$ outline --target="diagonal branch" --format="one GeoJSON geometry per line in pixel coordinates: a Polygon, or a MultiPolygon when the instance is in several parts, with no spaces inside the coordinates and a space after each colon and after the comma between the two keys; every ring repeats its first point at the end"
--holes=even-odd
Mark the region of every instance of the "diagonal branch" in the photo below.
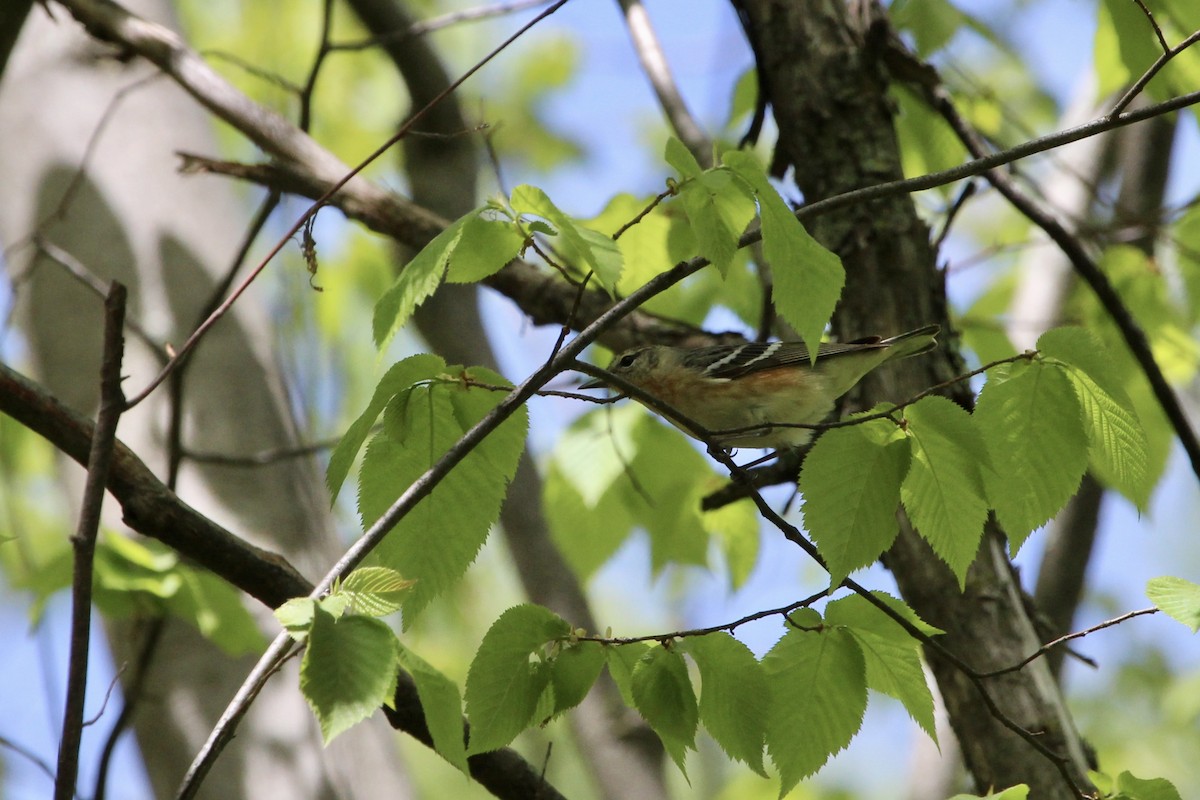
{"type": "MultiPolygon", "coordinates": [[[[273,609],[291,598],[310,594],[313,585],[279,555],[250,545],[187,505],[171,491],[119,439],[115,443],[106,488],[122,506],[124,521],[131,529],[162,542],[273,609]]],[[[59,402],[42,388],[0,362],[0,411],[49,441],[56,449],[85,466],[95,426],[91,421],[59,402]]],[[[508,748],[468,758],[472,776],[499,798],[543,797],[549,800],[560,796],[518,753],[508,748]]],[[[385,709],[392,726],[433,747],[414,681],[404,672],[399,673],[394,709],[385,709]]]]}
{"type": "MultiPolygon", "coordinates": [[[[1057,245],[1083,280],[1088,284],[1117,326],[1150,385],[1155,396],[1189,457],[1194,474],[1200,479],[1200,443],[1176,395],[1156,361],[1147,337],[1105,274],[1080,241],[1057,218],[1051,211],[1021,189],[1009,175],[993,168],[983,175],[1012,205],[1046,233],[1057,245]]],[[[938,85],[929,91],[929,99],[934,108],[945,118],[963,143],[976,158],[982,160],[986,149],[982,139],[958,112],[945,89],[938,85]]]]}
{"type": "Polygon", "coordinates": [[[701,165],[707,168],[713,166],[712,141],[704,132],[690,111],[678,88],[644,4],[639,0],[617,0],[621,7],[633,46],[643,70],[652,87],[671,128],[701,165]]]}

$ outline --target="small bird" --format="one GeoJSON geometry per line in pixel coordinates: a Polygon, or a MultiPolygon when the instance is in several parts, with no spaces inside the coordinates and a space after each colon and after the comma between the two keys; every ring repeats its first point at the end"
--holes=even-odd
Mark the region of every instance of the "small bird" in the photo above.
{"type": "MultiPolygon", "coordinates": [[[[616,356],[606,370],[677,410],[688,421],[666,418],[677,428],[699,440],[707,437],[721,448],[777,448],[801,446],[812,438],[812,429],[785,426],[821,423],[835,407],[836,401],[872,370],[889,361],[914,356],[935,349],[939,326],[934,324],[886,339],[874,336],[843,343],[821,343],[814,365],[804,344],[797,342],[779,342],[687,348],[652,345],[630,349],[616,356]]],[[[583,383],[582,389],[598,388],[606,385],[602,378],[583,383]]]]}

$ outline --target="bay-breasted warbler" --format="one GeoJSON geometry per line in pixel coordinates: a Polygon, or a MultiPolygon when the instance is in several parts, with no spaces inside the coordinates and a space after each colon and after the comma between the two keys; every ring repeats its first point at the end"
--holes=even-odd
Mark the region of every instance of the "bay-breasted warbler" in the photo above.
{"type": "MultiPolygon", "coordinates": [[[[782,448],[806,444],[812,437],[813,429],[783,426],[820,424],[834,408],[836,401],[871,371],[889,361],[917,355],[935,349],[939,325],[930,325],[889,338],[875,336],[842,343],[821,343],[814,365],[803,342],[776,342],[689,348],[652,345],[630,349],[616,356],[606,370],[675,409],[688,420],[666,419],[678,428],[697,439],[708,431],[711,441],[721,447],[782,448]]],[[[602,378],[585,382],[581,388],[596,388],[606,385],[602,378]]]]}

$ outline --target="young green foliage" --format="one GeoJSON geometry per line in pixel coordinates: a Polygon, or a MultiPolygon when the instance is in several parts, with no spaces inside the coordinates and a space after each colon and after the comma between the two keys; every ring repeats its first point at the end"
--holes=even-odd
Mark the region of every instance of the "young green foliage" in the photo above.
{"type": "MultiPolygon", "coordinates": [[[[842,626],[857,642],[864,657],[866,681],[869,688],[899,700],[912,718],[936,743],[933,696],[926,681],[921,659],[921,643],[889,616],[860,595],[854,595],[830,602],[826,609],[826,622],[830,625],[842,626]]],[[[925,623],[904,602],[876,591],[873,595],[927,635],[934,635],[942,632],[925,623]]]]}
{"type": "Polygon", "coordinates": [[[634,529],[641,526],[650,537],[652,566],[656,572],[670,563],[706,565],[710,538],[714,536],[725,548],[734,581],[744,580],[758,553],[758,522],[750,502],[735,503],[718,515],[704,514],[699,507],[701,498],[721,483],[708,460],[681,437],[632,403],[583,415],[560,437],[544,488],[545,508],[555,539],[574,568],[585,578],[609,558],[634,529]]]}
{"type": "Polygon", "coordinates": [[[391,286],[378,300],[373,315],[373,333],[376,344],[382,347],[408,320],[415,309],[434,293],[443,280],[455,283],[468,283],[482,280],[498,271],[518,255],[524,245],[525,237],[511,220],[487,217],[484,213],[494,213],[498,210],[491,206],[484,206],[473,210],[453,222],[415,255],[402,269],[391,286]]]}
{"type": "Polygon", "coordinates": [[[583,225],[560,210],[541,189],[528,185],[519,185],[511,193],[510,201],[513,211],[519,215],[532,215],[546,220],[553,227],[540,229],[545,233],[557,235],[584,271],[591,270],[602,287],[612,292],[620,278],[623,262],[621,251],[611,237],[583,225]]]}
{"type": "Polygon", "coordinates": [[[1192,629],[1193,633],[1200,632],[1200,585],[1184,579],[1169,576],[1152,579],[1148,583],[1146,592],[1148,597],[1158,609],[1192,629]]]}
{"type": "Polygon", "coordinates": [[[823,625],[819,614],[810,609],[802,609],[790,616],[794,624],[806,628],[789,627],[788,631],[763,659],[762,666],[767,678],[772,703],[766,730],[767,749],[781,776],[780,798],[787,793],[802,779],[813,774],[832,756],[846,747],[861,726],[867,702],[866,668],[862,652],[856,640],[844,629],[823,625]]]}
{"type": "Polygon", "coordinates": [[[570,626],[559,617],[541,606],[521,605],[506,610],[487,632],[471,664],[467,678],[465,698],[471,726],[468,754],[487,752],[504,746],[531,724],[538,702],[552,678],[545,646],[570,634],[570,626]]]}
{"type": "Polygon", "coordinates": [[[738,247],[739,239],[754,215],[753,197],[744,183],[740,181],[727,169],[717,168],[704,170],[679,139],[668,138],[664,158],[680,175],[678,189],[680,202],[689,220],[701,254],[708,259],[723,276],[727,274],[738,247]]]}
{"type": "Polygon", "coordinates": [[[1087,437],[1090,469],[1105,483],[1120,492],[1145,511],[1156,477],[1149,469],[1147,435],[1136,410],[1101,343],[1084,328],[1064,327],[1048,331],[1037,341],[1042,357],[1069,366],[1068,376],[1082,411],[1084,429],[1087,437]]]}
{"type": "MultiPolygon", "coordinates": [[[[506,385],[502,377],[484,368],[450,368],[435,356],[417,355],[401,362],[388,371],[363,415],[352,424],[331,458],[327,480],[335,495],[365,438],[382,412],[382,428],[369,442],[360,471],[358,503],[364,527],[370,526],[420,477],[503,398],[503,393],[469,384],[472,380],[491,385],[506,385]]],[[[527,417],[523,407],[475,447],[390,533],[371,556],[373,563],[388,567],[416,582],[403,599],[404,623],[407,627],[417,613],[461,576],[480,550],[495,519],[524,445],[527,417]]]]}
{"type": "Polygon", "coordinates": [[[944,397],[929,396],[904,410],[913,449],[912,462],[901,489],[901,499],[908,514],[921,535],[950,567],[958,579],[961,587],[965,585],[966,573],[977,552],[988,510],[984,492],[981,464],[987,464],[987,450],[970,414],[944,397]]]}
{"type": "Polygon", "coordinates": [[[634,670],[637,664],[651,649],[651,645],[644,642],[638,642],[615,646],[605,647],[606,664],[610,675],[616,684],[623,701],[628,707],[635,707],[632,687],[634,670]]]}
{"type": "Polygon", "coordinates": [[[686,751],[694,748],[695,738],[699,717],[697,702],[685,662],[679,653],[667,646],[653,646],[637,661],[632,673],[631,692],[634,705],[662,741],[671,758],[686,778],[686,751]]]}
{"type": "Polygon", "coordinates": [[[1088,462],[1088,445],[1083,426],[1081,409],[1065,371],[1052,364],[1018,362],[992,370],[977,403],[974,416],[987,447],[990,465],[983,473],[988,498],[1015,554],[1032,531],[1045,523],[1062,508],[1078,488],[1088,462]]]}
{"type": "Polygon", "coordinates": [[[414,585],[415,581],[406,579],[397,571],[384,567],[373,566],[356,569],[336,588],[334,593],[345,597],[349,611],[375,617],[384,616],[400,610],[406,592],[414,585]]]}
{"type": "Polygon", "coordinates": [[[339,618],[315,604],[305,652],[301,663],[300,684],[301,690],[317,718],[326,744],[338,735],[369,716],[393,695],[396,678],[396,639],[390,628],[382,621],[359,615],[345,615],[339,618]]]}
{"type": "MultiPolygon", "coordinates": [[[[264,644],[263,636],[235,590],[228,583],[208,572],[183,563],[177,554],[151,539],[138,541],[124,535],[106,534],[97,542],[95,554],[93,600],[106,617],[119,618],[155,614],[169,615],[186,621],[231,657],[262,650],[264,644]]],[[[59,572],[61,581],[40,583],[40,591],[53,592],[69,584],[69,570],[59,572]]]]}
{"type": "Polygon", "coordinates": [[[830,571],[831,585],[837,586],[854,570],[870,565],[893,543],[898,531],[896,509],[900,502],[901,488],[911,460],[910,443],[894,422],[882,419],[857,425],[830,430],[820,437],[806,457],[799,481],[799,488],[804,498],[803,508],[805,527],[818,546],[830,571]]]}
{"type": "Polygon", "coordinates": [[[845,282],[845,273],[839,257],[816,241],[796,218],[794,213],[770,183],[758,160],[750,153],[742,151],[729,151],[723,155],[723,162],[751,187],[757,201],[762,227],[763,253],[772,270],[773,282],[772,300],[777,311],[797,332],[815,358],[822,333],[834,310],[845,282]]]}
{"type": "Polygon", "coordinates": [[[581,703],[598,678],[606,660],[605,649],[600,643],[591,641],[570,641],[562,644],[550,662],[550,681],[549,686],[553,691],[552,717],[581,703]]]}
{"type": "Polygon", "coordinates": [[[701,693],[699,703],[699,718],[710,735],[729,756],[745,763],[759,775],[766,777],[763,759],[766,720],[771,706],[769,689],[763,669],[748,647],[724,631],[685,639],[679,646],[696,662],[701,678],[701,693]]]}
{"type": "Polygon", "coordinates": [[[1029,797],[1029,790],[1026,785],[1022,784],[1000,791],[998,794],[990,792],[986,796],[958,794],[948,800],[1027,800],[1029,797]]]}
{"type": "Polygon", "coordinates": [[[397,641],[399,663],[413,678],[434,746],[437,752],[465,775],[469,775],[462,714],[462,701],[457,685],[442,673],[397,641]]]}

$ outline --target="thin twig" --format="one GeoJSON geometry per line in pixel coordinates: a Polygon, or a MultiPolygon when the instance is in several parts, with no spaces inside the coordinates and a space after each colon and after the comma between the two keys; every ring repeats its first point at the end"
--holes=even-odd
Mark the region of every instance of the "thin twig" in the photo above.
{"type": "MultiPolygon", "coordinates": [[[[485,438],[549,381],[572,365],[582,350],[604,331],[645,302],[708,265],[708,259],[697,257],[656,276],[605,312],[562,348],[560,352],[515,388],[478,422],[474,425],[432,466],[406,489],[392,505],[351,547],[308,595],[314,599],[324,596],[336,581],[345,577],[378,545],[391,529],[423,499],[485,438]]],[[[192,797],[216,756],[232,736],[237,722],[245,712],[262,683],[275,667],[290,641],[284,632],[273,641],[231,701],[188,771],[178,795],[180,799],[192,797]]]]}
{"type": "MultiPolygon", "coordinates": [[[[1036,734],[1021,726],[1001,709],[984,685],[981,675],[961,658],[950,651],[933,637],[923,632],[901,614],[854,580],[846,578],[840,585],[850,589],[898,624],[915,639],[946,660],[968,678],[995,720],[1025,741],[1039,753],[1053,763],[1072,790],[1081,798],[1086,796],[1070,771],[1070,759],[1047,747],[1036,734]]],[[[788,539],[801,548],[823,568],[827,568],[816,547],[795,528],[772,509],[755,489],[750,494],[760,513],[788,539]]],[[[742,472],[723,451],[710,445],[709,454],[723,463],[735,478],[742,472]]]]}
{"type": "Polygon", "coordinates": [[[407,134],[431,109],[536,24],[558,10],[568,0],[558,0],[510,36],[415,113],[386,141],[348,172],[334,157],[281,117],[261,107],[236,91],[217,75],[172,31],[136,17],[118,6],[91,0],[61,0],[62,4],[97,38],[120,43],[157,65],[197,99],[270,152],[300,164],[320,164],[324,171],[335,170],[341,175],[292,225],[229,297],[194,331],[175,356],[146,387],[129,401],[130,408],[141,402],[176,368],[180,360],[228,310],[275,256],[319,209],[361,172],[407,134]]]}
{"type": "Polygon", "coordinates": [[[122,665],[114,674],[110,680],[100,707],[92,717],[83,721],[83,727],[89,727],[95,724],[102,718],[106,711],[113,694],[125,670],[125,665],[122,665]]]}
{"type": "Polygon", "coordinates": [[[150,665],[161,638],[165,625],[165,617],[157,616],[149,621],[149,628],[138,654],[133,673],[123,691],[124,703],[104,742],[98,764],[93,800],[106,800],[107,792],[107,779],[116,745],[122,733],[126,730],[139,706],[147,681],[150,665]]]}
{"type": "MultiPolygon", "coordinates": [[[[223,466],[242,467],[268,466],[282,461],[310,456],[322,452],[330,450],[336,446],[341,437],[333,437],[302,445],[269,449],[241,456],[222,453],[199,451],[185,449],[180,453],[184,459],[197,463],[223,466]]],[[[495,387],[499,390],[509,391],[509,387],[495,387]]]]}
{"type": "MultiPolygon", "coordinates": [[[[33,243],[36,250],[67,271],[68,273],[100,298],[104,298],[108,291],[107,285],[90,269],[70,253],[45,238],[40,234],[34,234],[33,243]]],[[[145,345],[160,364],[165,363],[168,357],[158,341],[134,318],[126,315],[125,325],[134,336],[145,345]]]]}
{"type": "Polygon", "coordinates": [[[1080,631],[1069,633],[1044,644],[1026,658],[1013,665],[988,672],[978,673],[978,678],[991,678],[1018,671],[1038,658],[1043,656],[1055,648],[1072,640],[1084,637],[1101,630],[1119,624],[1136,617],[1157,613],[1160,609],[1151,607],[1129,612],[1080,631]]]}
{"type": "Polygon", "coordinates": [[[611,237],[614,241],[619,240],[622,235],[629,229],[638,224],[661,203],[668,197],[674,196],[677,192],[676,187],[672,186],[658,194],[636,215],[631,219],[622,225],[613,233],[611,237]]]}
{"type": "Polygon", "coordinates": [[[508,2],[451,12],[414,23],[404,29],[351,42],[337,43],[331,45],[332,51],[358,51],[422,35],[465,22],[479,21],[503,15],[511,14],[546,4],[550,0],[515,0],[508,2]]]}
{"type": "Polygon", "coordinates": [[[1159,42],[1160,46],[1164,53],[1169,52],[1170,48],[1167,42],[1164,34],[1161,28],[1155,19],[1154,16],[1143,0],[1134,0],[1135,3],[1147,18],[1159,42]]]}
{"type": "Polygon", "coordinates": [[[332,26],[333,6],[333,0],[324,0],[323,7],[320,39],[318,49],[311,66],[305,83],[300,92],[300,106],[299,119],[297,124],[300,129],[308,132],[311,126],[312,114],[312,104],[319,72],[327,57],[333,51],[330,38],[332,26]]]}
{"type": "MultiPolygon", "coordinates": [[[[1200,480],[1200,442],[1177,397],[1159,366],[1145,334],[1101,268],[1088,253],[1083,244],[1062,225],[1051,211],[1019,188],[1009,175],[1000,170],[985,171],[984,176],[1012,205],[1046,233],[1056,244],[1082,279],[1087,283],[1115,324],[1149,383],[1157,400],[1188,455],[1194,473],[1200,480]]],[[[977,133],[959,113],[945,89],[938,85],[928,90],[929,102],[946,120],[969,151],[981,162],[985,147],[977,133]]]]}
{"type": "Polygon", "coordinates": [[[707,627],[663,633],[629,637],[607,637],[589,636],[575,637],[574,641],[591,641],[609,645],[622,645],[652,641],[663,642],[691,637],[701,636],[723,631],[732,632],[742,625],[774,616],[787,616],[796,610],[809,607],[819,600],[829,595],[829,590],[822,590],[802,600],[777,608],[763,610],[744,616],[732,621],[707,627]]]}
{"type": "Polygon", "coordinates": [[[93,570],[96,540],[105,490],[114,449],[117,424],[125,406],[121,383],[121,367],[123,355],[123,326],[127,293],[124,285],[114,280],[105,303],[104,345],[101,367],[100,405],[88,460],[87,475],[77,530],[71,540],[74,552],[72,593],[71,639],[66,697],[55,784],[55,800],[71,800],[75,794],[86,691],[91,618],[93,570]]]}
{"type": "MultiPolygon", "coordinates": [[[[986,173],[1001,166],[1099,134],[1179,110],[1200,103],[1200,89],[1162,102],[1117,114],[1110,114],[1090,122],[1027,141],[1002,151],[980,156],[956,167],[920,176],[881,183],[849,191],[801,206],[796,212],[797,218],[803,220],[838,209],[892,196],[927,190],[986,173]]],[[[761,236],[756,232],[751,241],[757,241],[761,236]]]]}
{"type": "Polygon", "coordinates": [[[19,744],[0,734],[0,748],[7,749],[28,760],[48,776],[51,781],[55,781],[55,772],[53,767],[46,761],[38,756],[36,752],[32,749],[19,744]]]}
{"type": "Polygon", "coordinates": [[[1110,116],[1118,115],[1136,98],[1155,75],[1171,60],[1181,52],[1200,40],[1200,30],[1195,31],[1174,48],[1167,47],[1161,33],[1156,24],[1155,28],[1158,33],[1164,48],[1164,52],[1134,83],[1117,102],[1109,113],[1110,116]]]}

